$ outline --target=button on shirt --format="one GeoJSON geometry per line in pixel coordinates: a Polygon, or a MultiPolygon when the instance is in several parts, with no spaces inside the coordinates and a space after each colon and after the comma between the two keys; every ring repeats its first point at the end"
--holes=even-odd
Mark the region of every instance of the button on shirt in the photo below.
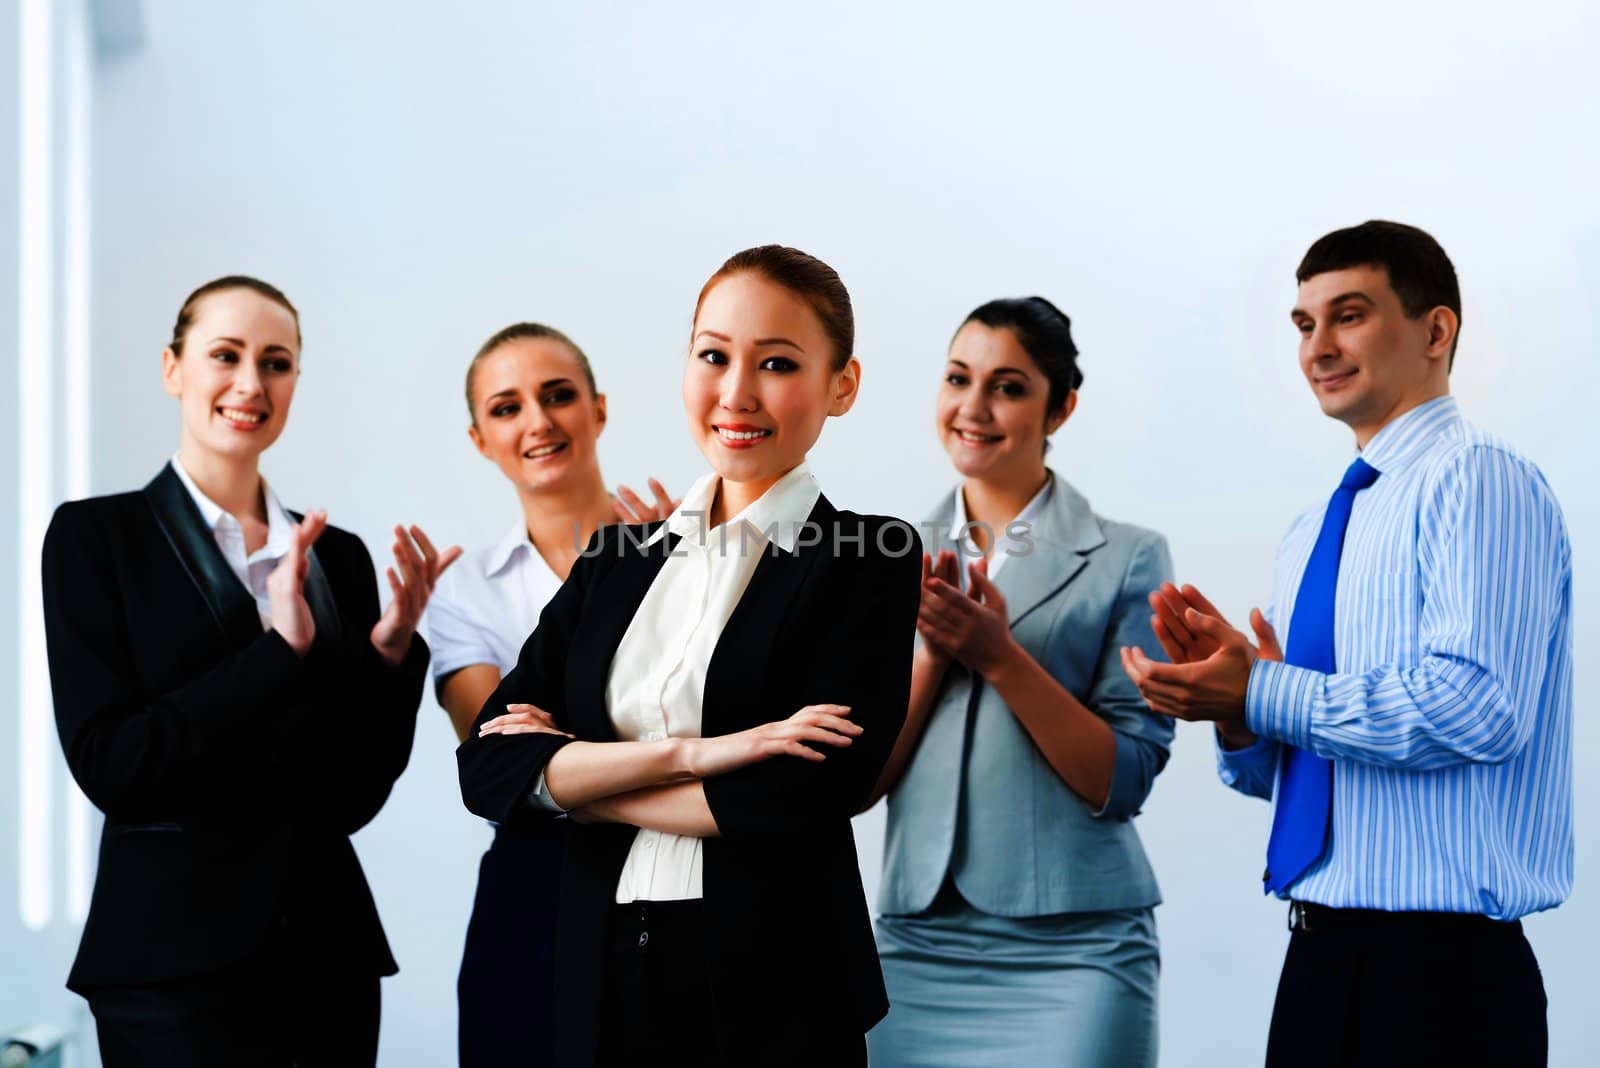
{"type": "MultiPolygon", "coordinates": [[[[1381,430],[1360,454],[1381,476],[1356,497],[1342,552],[1335,609],[1335,674],[1259,660],[1251,672],[1246,701],[1246,724],[1261,740],[1242,751],[1217,750],[1224,782],[1249,795],[1272,797],[1282,741],[1333,761],[1332,823],[1326,853],[1287,890],[1290,897],[1335,907],[1468,912],[1506,921],[1560,903],[1570,891],[1573,870],[1571,580],[1570,546],[1560,508],[1536,466],[1465,421],[1449,396],[1408,412],[1381,430]]],[[[1297,519],[1279,547],[1270,619],[1286,622],[1323,518],[1320,506],[1297,519]]]]}
{"type": "Polygon", "coordinates": [[[203,493],[193,481],[175,454],[170,464],[194,501],[230,568],[255,600],[263,630],[271,628],[270,600],[267,593],[267,578],[287,552],[294,522],[263,478],[262,493],[268,525],[268,536],[265,545],[253,553],[247,553],[242,528],[236,519],[203,493]]]}
{"type": "MultiPolygon", "coordinates": [[[[620,739],[645,741],[700,737],[702,700],[708,664],[722,632],[762,558],[773,550],[794,554],[798,537],[821,493],[804,462],[784,476],[761,497],[725,523],[707,530],[706,519],[718,488],[718,477],[710,474],[695,483],[648,544],[673,535],[678,539],[651,585],[617,648],[608,677],[606,697],[610,719],[620,739]]],[[[626,859],[616,891],[616,902],[681,900],[702,898],[702,841],[698,838],[639,829],[626,859]]],[[[554,808],[541,779],[537,789],[540,801],[554,808]]]]}
{"type": "Polygon", "coordinates": [[[523,644],[534,631],[543,608],[562,585],[562,579],[554,573],[532,543],[520,518],[496,544],[465,555],[441,575],[427,607],[428,642],[432,655],[432,671],[436,682],[460,669],[475,665],[493,665],[502,676],[514,667],[523,644]]]}

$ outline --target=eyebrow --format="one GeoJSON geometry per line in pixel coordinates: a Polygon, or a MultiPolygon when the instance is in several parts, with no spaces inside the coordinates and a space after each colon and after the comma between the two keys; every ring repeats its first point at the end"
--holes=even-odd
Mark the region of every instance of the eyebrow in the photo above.
{"type": "MultiPolygon", "coordinates": [[[[1006,374],[1011,374],[1025,378],[1029,377],[1026,371],[1018,368],[1008,367],[1002,367],[994,369],[991,374],[995,375],[1006,374]]],[[[967,364],[957,359],[951,358],[948,362],[957,366],[965,370],[972,370],[967,364]]]]}
{"type": "MultiPolygon", "coordinates": [[[[793,348],[802,353],[806,352],[803,347],[789,339],[782,337],[756,338],[753,344],[757,346],[783,345],[793,348]]],[[[726,343],[731,343],[733,339],[728,336],[711,330],[702,330],[694,336],[697,341],[702,336],[707,336],[726,343]]]]}
{"type": "MultiPolygon", "coordinates": [[[[1357,301],[1375,307],[1376,303],[1371,297],[1361,291],[1348,291],[1337,296],[1326,302],[1328,306],[1334,306],[1351,301],[1357,301]]],[[[1309,312],[1298,306],[1290,311],[1291,320],[1298,317],[1311,317],[1309,312]]]]}
{"type": "MultiPolygon", "coordinates": [[[[230,337],[219,336],[211,339],[207,344],[213,344],[220,341],[240,347],[245,347],[246,343],[241,339],[230,337]]],[[[285,346],[273,344],[265,347],[264,352],[282,352],[293,355],[293,351],[285,346]]]]}
{"type": "MultiPolygon", "coordinates": [[[[538,387],[539,392],[545,390],[564,385],[574,385],[574,380],[567,377],[559,377],[541,382],[538,387]]],[[[509,387],[489,394],[486,400],[491,400],[502,397],[515,396],[520,392],[516,387],[509,387]]]]}

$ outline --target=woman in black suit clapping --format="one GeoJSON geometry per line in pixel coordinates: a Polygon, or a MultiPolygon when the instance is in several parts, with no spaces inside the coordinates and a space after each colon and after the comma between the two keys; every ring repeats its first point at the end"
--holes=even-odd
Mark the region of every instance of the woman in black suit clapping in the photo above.
{"type": "Polygon", "coordinates": [[[62,504],[51,523],[42,552],[47,641],[60,737],[72,775],[106,819],[91,907],[68,985],[88,998],[107,1065],[372,1065],[376,1057],[381,977],[397,970],[349,836],[376,816],[408,759],[428,654],[415,628],[436,579],[460,550],[436,553],[421,530],[396,527],[390,603],[381,612],[371,559],[358,537],[328,525],[325,512],[287,513],[259,472],[260,456],[284,430],[300,369],[299,317],[281,291],[256,279],[234,275],[203,285],[185,301],[163,359],[164,388],[181,403],[179,451],[142,490],[62,504]]]}

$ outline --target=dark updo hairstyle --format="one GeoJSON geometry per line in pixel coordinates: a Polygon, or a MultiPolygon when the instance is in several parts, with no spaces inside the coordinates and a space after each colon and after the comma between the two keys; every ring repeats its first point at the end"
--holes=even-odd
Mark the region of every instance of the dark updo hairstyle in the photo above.
{"type": "Polygon", "coordinates": [[[477,369],[480,362],[503,345],[516,340],[539,339],[554,341],[568,348],[577,360],[591,393],[591,397],[598,397],[597,383],[587,356],[568,336],[554,327],[532,322],[519,322],[507,326],[489,337],[480,347],[470,362],[466,373],[465,386],[465,395],[472,423],[476,427],[476,417],[473,394],[477,369]]]}
{"type": "Polygon", "coordinates": [[[186,336],[198,311],[199,302],[205,297],[215,293],[237,289],[249,290],[278,304],[288,311],[295,320],[297,345],[301,343],[300,325],[298,313],[283,292],[270,284],[250,276],[230,275],[206,283],[195,290],[186,298],[178,314],[169,345],[175,356],[181,357],[186,336]]]}
{"type": "Polygon", "coordinates": [[[1049,382],[1047,414],[1056,412],[1065,404],[1069,393],[1080,388],[1084,377],[1077,363],[1078,351],[1071,335],[1071,326],[1069,317],[1044,297],[1032,296],[1025,298],[1005,298],[989,301],[971,312],[960,326],[976,321],[992,329],[1008,328],[1049,382]]]}
{"type": "Polygon", "coordinates": [[[750,273],[758,275],[803,299],[817,316],[833,348],[831,368],[835,373],[845,368],[853,354],[854,328],[853,310],[848,292],[836,271],[826,263],[800,250],[774,244],[745,249],[729,258],[703,286],[695,307],[696,320],[706,295],[720,280],[737,274],[750,273]]]}

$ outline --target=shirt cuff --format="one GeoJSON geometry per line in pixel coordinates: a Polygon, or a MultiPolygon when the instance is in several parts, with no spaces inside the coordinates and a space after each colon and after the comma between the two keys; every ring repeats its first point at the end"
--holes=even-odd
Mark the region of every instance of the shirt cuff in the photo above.
{"type": "Polygon", "coordinates": [[[477,665],[493,666],[500,670],[491,653],[473,650],[459,651],[447,648],[432,648],[431,672],[436,683],[441,681],[447,676],[464,668],[477,665]]]}
{"type": "Polygon", "coordinates": [[[1277,741],[1258,735],[1254,744],[1238,749],[1226,749],[1219,736],[1213,731],[1219,779],[1227,786],[1270,798],[1272,780],[1275,773],[1279,753],[1277,741]]]}
{"type": "Polygon", "coordinates": [[[529,804],[535,808],[552,813],[559,814],[566,813],[568,810],[559,805],[551,796],[546,786],[545,775],[542,770],[528,798],[529,804]]]}
{"type": "Polygon", "coordinates": [[[1259,737],[1272,738],[1308,751],[1312,749],[1312,704],[1319,682],[1325,678],[1321,673],[1281,662],[1258,658],[1253,665],[1247,687],[1245,717],[1247,727],[1259,737]]]}

